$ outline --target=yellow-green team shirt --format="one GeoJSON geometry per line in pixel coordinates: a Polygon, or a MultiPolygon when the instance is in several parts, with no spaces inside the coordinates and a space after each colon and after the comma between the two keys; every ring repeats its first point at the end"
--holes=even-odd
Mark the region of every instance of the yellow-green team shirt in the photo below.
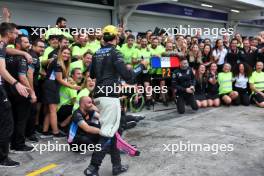
{"type": "Polygon", "coordinates": [[[57,109],[58,110],[62,107],[60,106],[67,105],[72,105],[74,104],[73,100],[77,97],[77,90],[72,89],[68,87],[62,86],[61,86],[59,91],[60,97],[60,102],[57,109]]]}
{"type": "MultiPolygon", "coordinates": [[[[141,49],[136,49],[133,55],[133,58],[137,59],[137,61],[143,60],[142,59],[142,58],[148,62],[149,63],[148,68],[149,71],[150,67],[150,63],[151,51],[150,53],[149,49],[145,48],[139,48],[141,49]]],[[[135,67],[138,65],[133,66],[135,67]]]]}
{"type": "Polygon", "coordinates": [[[219,91],[220,96],[222,94],[224,94],[232,92],[233,88],[232,90],[232,72],[224,73],[226,72],[222,72],[218,74],[219,91]]]}
{"type": "Polygon", "coordinates": [[[72,113],[73,112],[79,108],[79,102],[81,98],[81,97],[85,96],[89,96],[90,92],[88,89],[89,88],[85,88],[81,90],[78,94],[74,105],[73,109],[72,113]]]}
{"type": "Polygon", "coordinates": [[[78,68],[80,68],[83,74],[87,69],[85,65],[84,65],[82,60],[77,60],[79,61],[72,62],[70,65],[70,73],[71,73],[73,69],[78,68]]]}
{"type": "Polygon", "coordinates": [[[49,60],[48,59],[48,55],[55,49],[53,47],[49,46],[44,50],[43,56],[41,57],[41,61],[49,60]]]}
{"type": "Polygon", "coordinates": [[[77,45],[73,45],[75,46],[72,46],[72,54],[73,58],[75,56],[83,56],[83,54],[85,54],[88,50],[86,46],[81,46],[81,47],[77,45]]]}
{"type": "MultiPolygon", "coordinates": [[[[154,48],[150,48],[151,56],[152,58],[152,56],[156,56],[161,57],[164,52],[165,52],[165,48],[161,45],[158,45],[157,48],[153,49],[154,48]]],[[[162,74],[162,69],[160,68],[156,69],[151,69],[150,73],[151,72],[152,74],[156,74],[154,73],[158,74],[162,74]]]]}
{"type": "Polygon", "coordinates": [[[123,55],[124,59],[124,62],[127,64],[131,64],[132,62],[132,57],[134,53],[136,50],[134,46],[133,45],[130,49],[127,44],[128,43],[124,44],[123,44],[120,50],[120,51],[123,55]]]}
{"type": "Polygon", "coordinates": [[[259,91],[263,91],[264,89],[264,72],[260,72],[254,71],[249,79],[249,83],[254,84],[255,88],[259,90],[259,91]]]}
{"type": "Polygon", "coordinates": [[[86,47],[86,51],[90,50],[93,54],[99,49],[101,48],[100,41],[96,40],[95,40],[91,42],[87,42],[86,47]]]}

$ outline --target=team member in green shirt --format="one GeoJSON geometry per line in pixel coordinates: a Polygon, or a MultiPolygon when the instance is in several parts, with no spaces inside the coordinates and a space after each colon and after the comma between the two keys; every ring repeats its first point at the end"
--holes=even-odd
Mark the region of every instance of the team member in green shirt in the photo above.
{"type": "Polygon", "coordinates": [[[79,34],[78,37],[78,41],[74,44],[72,46],[72,61],[80,60],[85,52],[87,52],[87,50],[88,50],[86,46],[87,44],[88,38],[86,34],[79,34]]]}
{"type": "Polygon", "coordinates": [[[124,61],[125,63],[131,65],[132,67],[132,57],[134,53],[136,50],[135,45],[134,47],[135,37],[131,34],[127,36],[127,43],[123,44],[120,50],[120,51],[123,55],[124,61]]]}
{"type": "Polygon", "coordinates": [[[151,78],[150,73],[150,61],[151,53],[148,47],[147,46],[147,41],[146,37],[142,37],[140,46],[134,53],[132,57],[132,65],[133,63],[135,68],[139,62],[143,60],[147,62],[148,64],[147,69],[143,71],[142,75],[138,76],[138,82],[140,85],[144,85],[145,88],[146,102],[145,104],[147,109],[149,110],[152,103],[152,89],[150,85],[151,78]]]}
{"type": "MultiPolygon", "coordinates": [[[[89,77],[87,77],[84,82],[80,91],[78,94],[75,102],[74,105],[72,112],[73,112],[79,108],[79,102],[81,98],[81,97],[86,96],[90,96],[91,91],[93,90],[95,86],[95,82],[89,77]]],[[[93,105],[94,106],[93,109],[98,112],[99,110],[93,105]]]]}
{"type": "Polygon", "coordinates": [[[101,48],[101,45],[99,39],[98,41],[95,35],[89,35],[88,38],[89,39],[86,45],[86,50],[90,50],[93,55],[97,50],[101,48]]]}
{"type": "MultiPolygon", "coordinates": [[[[151,57],[156,56],[160,58],[165,51],[165,50],[163,46],[159,45],[159,41],[157,37],[152,37],[151,43],[150,46],[151,57]]],[[[153,78],[158,78],[153,80],[156,82],[153,84],[160,86],[160,89],[163,89],[165,85],[165,80],[160,78],[162,78],[162,68],[157,68],[159,69],[151,69],[150,72],[153,78]]],[[[166,94],[162,93],[164,91],[161,91],[160,94],[159,99],[164,102],[162,103],[166,106],[168,106],[166,99],[166,94]]]]}
{"type": "Polygon", "coordinates": [[[58,36],[54,35],[51,35],[50,34],[49,39],[48,41],[49,45],[45,50],[43,55],[40,59],[42,68],[44,68],[44,71],[45,69],[50,62],[48,59],[49,54],[55,49],[57,49],[59,47],[59,43],[58,36]]]}
{"type": "Polygon", "coordinates": [[[262,71],[263,69],[263,62],[259,61],[256,64],[256,71],[253,72],[251,77],[249,79],[250,87],[253,93],[252,94],[253,99],[258,106],[264,108],[264,72],[262,71]]]}
{"type": "Polygon", "coordinates": [[[227,63],[225,63],[223,68],[223,72],[219,73],[218,76],[219,90],[219,94],[221,98],[222,101],[227,105],[229,105],[238,98],[238,92],[234,91],[233,92],[232,83],[233,76],[231,70],[231,65],[227,63]]]}
{"type": "Polygon", "coordinates": [[[89,49],[82,57],[82,59],[71,63],[70,66],[70,73],[73,69],[78,68],[80,68],[82,72],[83,73],[84,73],[88,70],[90,65],[92,61],[92,53],[89,49]]]}
{"type": "MultiPolygon", "coordinates": [[[[60,97],[60,102],[57,108],[57,113],[58,121],[60,122],[59,125],[62,129],[66,128],[69,124],[71,120],[72,110],[74,105],[76,101],[77,95],[77,90],[75,90],[65,86],[61,86],[59,91],[60,97]]],[[[73,85],[80,85],[83,77],[82,73],[80,68],[76,68],[71,71],[71,77],[67,80],[73,85]]]]}

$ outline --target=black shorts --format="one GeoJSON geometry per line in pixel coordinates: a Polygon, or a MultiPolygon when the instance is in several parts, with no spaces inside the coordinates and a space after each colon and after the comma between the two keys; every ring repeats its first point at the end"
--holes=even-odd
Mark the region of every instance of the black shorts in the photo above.
{"type": "Polygon", "coordinates": [[[60,102],[59,87],[60,87],[59,83],[55,80],[45,80],[42,86],[42,91],[43,95],[42,98],[42,103],[47,104],[59,104],[60,102]]]}
{"type": "Polygon", "coordinates": [[[195,99],[200,101],[207,100],[206,95],[204,94],[195,94],[195,99]]]}
{"type": "Polygon", "coordinates": [[[207,94],[206,97],[208,99],[214,100],[219,98],[220,97],[219,94],[207,94]]]}
{"type": "Polygon", "coordinates": [[[63,122],[68,117],[72,114],[73,105],[63,105],[63,107],[62,105],[57,113],[58,120],[59,122],[63,122]]]}
{"type": "MultiPolygon", "coordinates": [[[[253,100],[257,101],[256,102],[260,103],[264,102],[264,97],[257,93],[256,93],[252,95],[253,100]]],[[[264,92],[263,90],[262,92],[264,92]]]]}

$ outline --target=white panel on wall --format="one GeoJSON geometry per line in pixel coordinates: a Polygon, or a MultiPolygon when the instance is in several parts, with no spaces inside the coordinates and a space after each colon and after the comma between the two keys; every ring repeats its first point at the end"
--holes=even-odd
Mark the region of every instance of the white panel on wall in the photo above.
{"type": "Polygon", "coordinates": [[[12,22],[13,22],[19,25],[35,26],[39,26],[46,27],[49,25],[54,26],[56,22],[57,17],[61,16],[65,17],[68,21],[68,27],[74,27],[78,28],[85,27],[103,27],[103,26],[111,23],[111,15],[110,10],[98,9],[94,8],[82,7],[70,6],[53,4],[34,2],[6,2],[6,1],[0,4],[5,5],[11,10],[12,14],[12,22]]]}

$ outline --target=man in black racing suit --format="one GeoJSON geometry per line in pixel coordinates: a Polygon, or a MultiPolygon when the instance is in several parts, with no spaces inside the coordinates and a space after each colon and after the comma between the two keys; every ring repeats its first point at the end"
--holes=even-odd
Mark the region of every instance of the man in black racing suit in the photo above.
{"type": "Polygon", "coordinates": [[[117,44],[117,37],[118,31],[116,27],[111,25],[107,25],[103,30],[103,37],[105,44],[102,48],[97,51],[93,57],[90,73],[90,77],[93,79],[96,78],[96,84],[94,92],[94,101],[100,112],[100,122],[101,128],[99,133],[101,136],[98,143],[101,144],[101,151],[94,151],[91,160],[90,164],[86,170],[85,168],[84,174],[87,176],[98,176],[98,171],[101,164],[107,152],[111,154],[111,161],[113,166],[112,171],[113,175],[119,175],[119,174],[127,171],[128,167],[127,165],[121,165],[121,160],[119,151],[116,147],[116,139],[115,134],[118,130],[120,124],[121,114],[121,109],[119,97],[121,89],[119,82],[120,77],[124,80],[129,84],[135,83],[135,77],[139,74],[144,70],[146,63],[142,62],[136,70],[128,70],[123,61],[123,57],[119,51],[115,47],[117,44]]]}

